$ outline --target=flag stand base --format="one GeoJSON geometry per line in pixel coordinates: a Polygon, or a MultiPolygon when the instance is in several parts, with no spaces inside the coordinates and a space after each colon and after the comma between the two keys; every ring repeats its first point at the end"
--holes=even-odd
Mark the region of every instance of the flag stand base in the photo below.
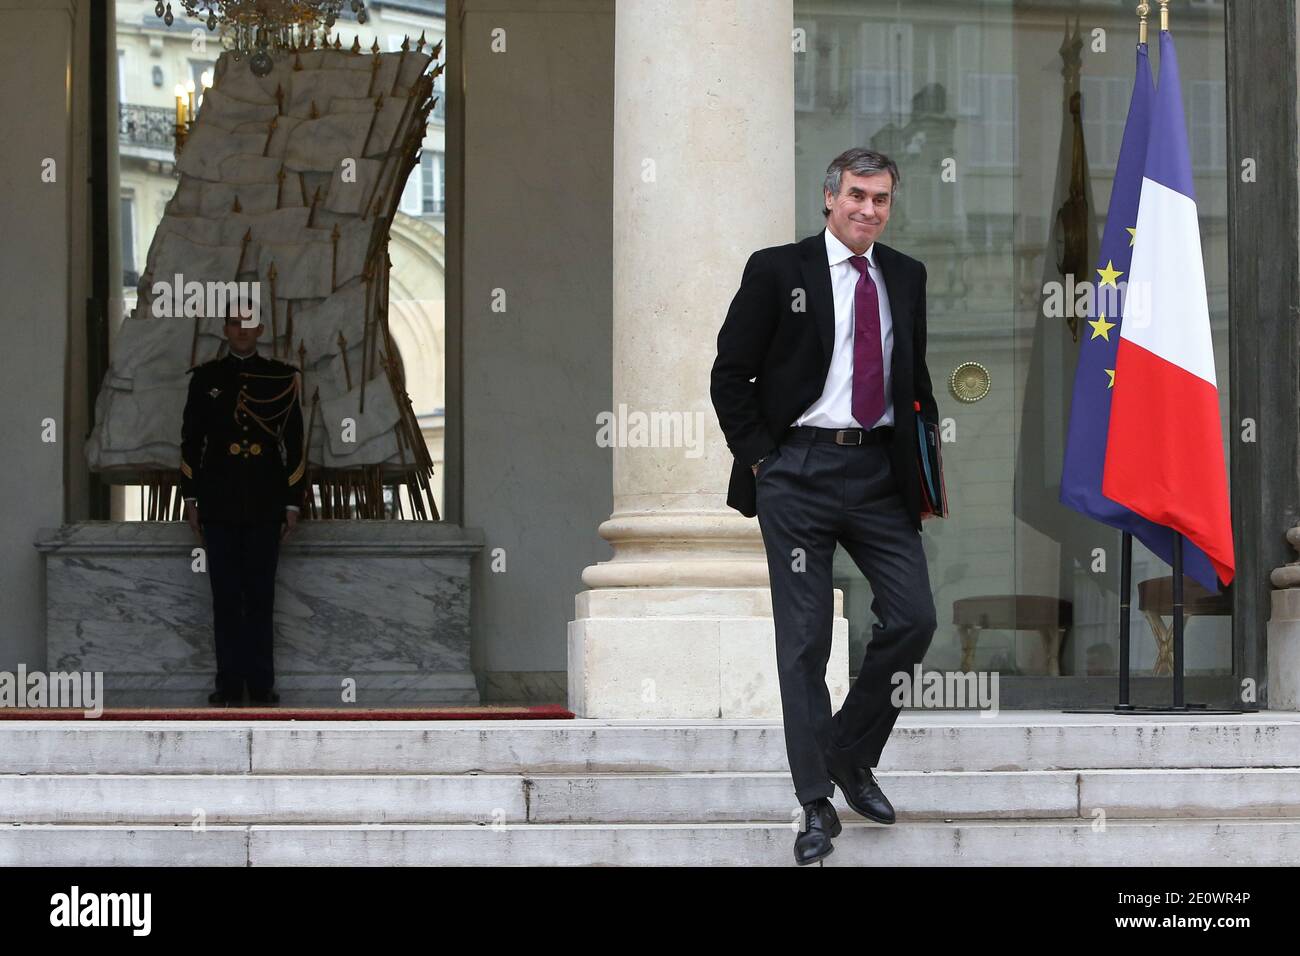
{"type": "Polygon", "coordinates": [[[1181,707],[1165,705],[1157,706],[1118,705],[1108,708],[1091,708],[1065,709],[1061,713],[1082,714],[1109,714],[1117,716],[1182,715],[1223,715],[1257,713],[1259,709],[1228,709],[1212,708],[1204,704],[1191,703],[1181,707]]]}

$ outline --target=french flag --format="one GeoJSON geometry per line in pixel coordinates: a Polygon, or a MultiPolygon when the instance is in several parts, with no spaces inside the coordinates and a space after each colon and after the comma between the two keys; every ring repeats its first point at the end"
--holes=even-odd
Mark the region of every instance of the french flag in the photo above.
{"type": "Polygon", "coordinates": [[[1212,340],[1189,153],[1174,44],[1167,30],[1160,33],[1160,75],[1153,110],[1113,379],[1111,407],[1101,493],[1152,522],[1178,531],[1206,554],[1219,580],[1226,586],[1234,576],[1234,552],[1212,340]]]}

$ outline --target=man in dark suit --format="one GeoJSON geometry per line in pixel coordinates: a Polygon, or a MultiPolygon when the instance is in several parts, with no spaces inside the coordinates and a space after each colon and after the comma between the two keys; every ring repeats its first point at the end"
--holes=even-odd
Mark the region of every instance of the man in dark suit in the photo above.
{"type": "Polygon", "coordinates": [[[295,529],[306,486],[306,458],[298,372],[292,365],[258,355],[255,344],[264,327],[259,323],[248,327],[237,310],[226,317],[223,329],[230,348],[226,355],[193,367],[183,419],[181,455],[181,486],[189,525],[205,546],[213,602],[214,638],[217,665],[216,690],[208,699],[217,706],[240,705],[246,686],[250,703],[275,704],[280,699],[273,689],[273,613],[276,569],[280,542],[295,529]]]}
{"type": "Polygon", "coordinates": [[[776,637],[777,660],[788,761],[804,820],[794,846],[797,863],[811,863],[829,854],[842,826],[829,799],[838,785],[851,808],[878,823],[893,823],[895,813],[872,774],[899,713],[890,700],[892,676],[921,662],[936,629],[936,616],[920,534],[922,521],[915,414],[937,423],[938,415],[926,362],[925,265],[876,240],[889,219],[899,179],[896,163],[878,152],[854,147],[831,161],[824,184],[826,230],[792,244],[762,249],[751,255],[720,332],[710,394],[729,448],[735,457],[726,502],[747,517],[757,514],[767,555],[776,637]],[[839,711],[832,717],[825,672],[831,649],[833,609],[832,561],[837,541],[844,547],[871,585],[876,624],[857,679],[839,711]]]}

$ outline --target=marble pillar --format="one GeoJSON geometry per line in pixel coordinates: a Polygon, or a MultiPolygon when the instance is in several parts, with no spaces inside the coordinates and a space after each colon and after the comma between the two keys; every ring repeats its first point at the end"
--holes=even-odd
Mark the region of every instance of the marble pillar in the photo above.
{"type": "MultiPolygon", "coordinates": [[[[1300,560],[1272,570],[1270,578],[1275,589],[1272,593],[1271,612],[1266,631],[1267,635],[1268,696],[1267,705],[1270,710],[1300,710],[1300,560]]],[[[1286,534],[1287,539],[1294,548],[1300,551],[1300,527],[1293,527],[1286,534]]]]}
{"type": "MultiPolygon", "coordinates": [[[[793,0],[618,0],[615,30],[613,325],[613,391],[611,407],[596,438],[613,446],[613,513],[597,530],[615,548],[612,559],[586,568],[568,635],[569,706],[581,717],[727,718],[780,716],[768,576],[758,523],[725,506],[731,458],[712,407],[708,387],[718,331],[751,251],[794,240],[793,0]]],[[[847,623],[837,591],[828,684],[836,704],[847,690],[847,623]]]]}

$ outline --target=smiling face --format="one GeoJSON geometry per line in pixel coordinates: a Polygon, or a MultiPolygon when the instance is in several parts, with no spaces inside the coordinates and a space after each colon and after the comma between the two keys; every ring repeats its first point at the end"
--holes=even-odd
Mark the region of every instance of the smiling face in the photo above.
{"type": "Polygon", "coordinates": [[[830,211],[826,225],[836,237],[856,254],[861,255],[874,242],[884,229],[892,210],[891,175],[886,169],[869,175],[860,175],[845,171],[841,177],[839,196],[824,190],[825,205],[830,211]]]}

